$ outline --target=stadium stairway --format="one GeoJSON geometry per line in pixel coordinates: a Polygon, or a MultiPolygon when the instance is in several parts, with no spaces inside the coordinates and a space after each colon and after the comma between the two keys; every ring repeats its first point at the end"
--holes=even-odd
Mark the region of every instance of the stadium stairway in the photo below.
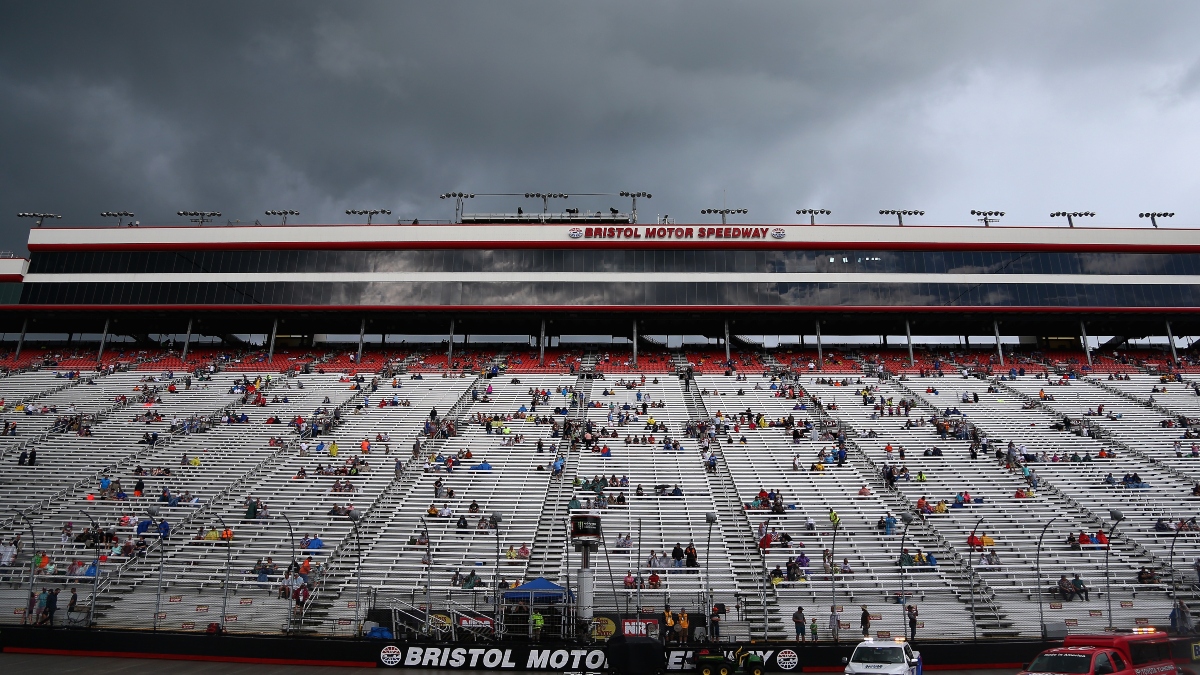
{"type": "MultiPolygon", "coordinates": [[[[781,614],[778,595],[774,586],[767,581],[765,561],[759,549],[754,530],[748,519],[719,438],[714,438],[710,449],[718,455],[716,472],[706,474],[713,499],[723,542],[727,550],[735,580],[735,598],[740,598],[743,609],[742,619],[724,621],[722,629],[726,639],[754,639],[756,635],[768,639],[783,639],[787,633],[781,614]]],[[[698,390],[699,385],[694,383],[685,389],[684,396],[689,418],[694,421],[713,421],[698,390]]]]}

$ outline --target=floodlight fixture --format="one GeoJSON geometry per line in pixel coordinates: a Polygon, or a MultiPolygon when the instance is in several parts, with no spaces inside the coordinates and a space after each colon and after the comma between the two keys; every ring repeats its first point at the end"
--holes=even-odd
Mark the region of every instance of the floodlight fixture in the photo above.
{"type": "Polygon", "coordinates": [[[1060,211],[1051,213],[1049,217],[1066,217],[1068,220],[1069,227],[1074,227],[1074,218],[1079,217],[1095,217],[1095,212],[1070,212],[1060,211]]]}
{"type": "Polygon", "coordinates": [[[550,199],[568,199],[569,195],[562,193],[526,192],[528,193],[524,193],[525,198],[541,199],[543,202],[543,212],[544,214],[548,213],[548,203],[550,199]]]}
{"type": "Polygon", "coordinates": [[[301,214],[298,210],[286,209],[284,210],[269,210],[265,211],[265,215],[282,217],[282,224],[287,225],[287,216],[292,215],[297,216],[301,214]]]}
{"type": "Polygon", "coordinates": [[[28,218],[36,218],[36,227],[41,227],[44,219],[60,219],[63,217],[58,214],[35,212],[23,212],[17,214],[17,217],[28,218]]]}
{"type": "Polygon", "coordinates": [[[796,211],[797,215],[810,215],[810,225],[815,225],[815,215],[829,215],[833,212],[828,209],[800,209],[796,211]]]}
{"type": "MultiPolygon", "coordinates": [[[[101,217],[118,217],[118,227],[122,227],[124,218],[132,218],[136,215],[132,212],[126,211],[120,211],[116,212],[101,212],[101,217]]],[[[130,226],[137,224],[131,221],[130,226]]]]}
{"type": "Polygon", "coordinates": [[[178,211],[176,215],[184,217],[189,217],[190,221],[196,223],[202,227],[205,222],[212,222],[213,218],[222,216],[221,212],[211,211],[178,211]]]}
{"type": "Polygon", "coordinates": [[[880,210],[879,215],[894,215],[898,217],[898,226],[903,226],[903,216],[924,216],[926,211],[920,210],[900,210],[890,209],[888,210],[880,210]]]}
{"type": "Polygon", "coordinates": [[[1006,212],[995,211],[971,210],[971,215],[975,216],[979,216],[978,221],[983,223],[986,228],[992,223],[997,222],[999,218],[1004,216],[1006,212]]]}
{"type": "Polygon", "coordinates": [[[1139,213],[1139,218],[1149,218],[1153,226],[1156,228],[1158,227],[1156,220],[1158,218],[1166,218],[1175,217],[1173,212],[1168,213],[1166,212],[1147,212],[1145,213],[1139,213]]]}
{"type": "Polygon", "coordinates": [[[344,212],[348,215],[367,215],[367,224],[370,225],[372,221],[372,216],[381,214],[391,215],[391,210],[387,209],[349,209],[344,212]]]}

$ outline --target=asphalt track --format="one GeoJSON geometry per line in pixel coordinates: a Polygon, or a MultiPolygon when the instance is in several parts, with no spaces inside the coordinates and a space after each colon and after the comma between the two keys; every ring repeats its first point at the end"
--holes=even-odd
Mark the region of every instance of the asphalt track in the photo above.
{"type": "MultiPolygon", "coordinates": [[[[268,665],[215,662],[171,661],[167,663],[154,659],[129,659],[123,658],[12,654],[0,654],[0,673],[7,675],[45,674],[50,673],[69,675],[132,675],[144,673],[162,673],[166,669],[173,675],[282,675],[286,674],[311,675],[325,675],[370,672],[370,669],[320,666],[268,665]]],[[[1016,670],[940,670],[930,672],[934,675],[1013,675],[1016,670]]],[[[443,675],[449,671],[422,669],[403,670],[406,675],[443,675]]],[[[484,671],[453,671],[465,675],[484,675],[484,671]]]]}

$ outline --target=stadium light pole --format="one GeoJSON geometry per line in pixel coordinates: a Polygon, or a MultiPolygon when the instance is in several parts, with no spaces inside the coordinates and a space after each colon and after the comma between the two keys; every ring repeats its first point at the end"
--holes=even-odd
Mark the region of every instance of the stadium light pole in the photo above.
{"type": "Polygon", "coordinates": [[[460,224],[464,209],[464,199],[471,199],[475,198],[475,194],[471,193],[453,192],[440,194],[439,199],[455,199],[455,222],[460,224]]]}
{"type": "MultiPolygon", "coordinates": [[[[118,227],[123,226],[123,219],[127,217],[132,219],[135,215],[133,212],[126,211],[110,212],[101,212],[101,217],[118,217],[118,227]]],[[[131,221],[130,226],[134,226],[138,223],[131,221]]]]}
{"type": "Polygon", "coordinates": [[[359,522],[361,518],[360,512],[354,509],[347,512],[347,516],[353,527],[355,537],[357,557],[356,569],[355,612],[355,634],[361,636],[361,630],[362,626],[359,622],[361,599],[361,566],[362,558],[361,541],[359,529],[359,522]]]}
{"type": "Polygon", "coordinates": [[[543,200],[543,213],[544,215],[548,213],[548,203],[550,199],[568,199],[569,195],[561,193],[551,193],[532,192],[528,193],[524,193],[525,198],[535,198],[543,200]]]}
{"type": "Polygon", "coordinates": [[[1169,218],[1175,215],[1173,212],[1169,213],[1163,212],[1147,212],[1143,213],[1139,213],[1139,218],[1149,218],[1154,228],[1158,228],[1156,220],[1158,218],[1169,218]]]}
{"type": "Polygon", "coordinates": [[[44,219],[60,219],[63,217],[59,214],[35,212],[22,212],[17,214],[17,217],[26,218],[36,218],[36,227],[41,228],[44,219]]]}
{"type": "Polygon", "coordinates": [[[146,512],[150,519],[152,524],[156,524],[156,529],[158,533],[160,556],[156,594],[155,614],[153,620],[153,631],[156,633],[161,609],[161,600],[163,581],[163,571],[165,559],[165,542],[162,536],[162,532],[157,523],[164,522],[157,518],[160,511],[156,504],[152,504],[147,507],[146,512]]]}
{"type": "MultiPolygon", "coordinates": [[[[705,513],[705,519],[708,526],[707,531],[706,551],[705,556],[705,589],[707,601],[706,616],[710,619],[714,604],[710,572],[711,548],[711,538],[713,525],[718,521],[715,512],[710,511],[705,513]]],[[[712,636],[711,631],[712,626],[708,626],[708,635],[711,641],[712,636]]],[[[641,607],[639,603],[638,613],[640,618],[641,607]]],[[[640,540],[640,520],[639,522],[639,542],[640,540]]]]}
{"type": "MultiPolygon", "coordinates": [[[[228,589],[231,563],[232,540],[232,536],[228,540],[224,540],[227,554],[224,579],[223,584],[223,598],[221,618],[221,627],[224,631],[227,618],[228,589]]],[[[232,530],[227,525],[221,516],[213,514],[221,524],[222,528],[222,536],[228,530],[232,535],[232,530]]]]}
{"type": "Polygon", "coordinates": [[[1111,549],[1113,545],[1113,538],[1117,527],[1124,519],[1123,513],[1120,510],[1112,509],[1109,511],[1110,519],[1114,521],[1110,529],[1109,536],[1109,542],[1106,547],[1105,554],[1105,592],[1107,604],[1107,612],[1108,624],[1107,629],[1111,631],[1113,627],[1111,588],[1111,582],[1109,574],[1109,564],[1111,549]]]}
{"type": "Polygon", "coordinates": [[[1051,213],[1049,217],[1066,217],[1068,221],[1069,227],[1074,228],[1074,223],[1073,221],[1075,217],[1095,217],[1095,212],[1070,212],[1060,211],[1051,213]]]}
{"type": "Polygon", "coordinates": [[[502,515],[498,512],[494,512],[489,516],[488,521],[495,533],[495,539],[496,553],[493,586],[494,595],[493,604],[493,608],[495,613],[494,622],[494,630],[498,630],[499,625],[502,618],[500,608],[499,589],[500,549],[500,533],[499,526],[503,519],[502,515]]]}
{"type": "Polygon", "coordinates": [[[88,629],[94,625],[95,608],[98,596],[98,582],[100,574],[100,549],[98,543],[94,540],[100,529],[97,521],[88,511],[81,509],[78,511],[87,518],[92,523],[93,540],[92,544],[95,549],[95,553],[93,567],[93,589],[89,612],[88,629]]]}
{"type": "Polygon", "coordinates": [[[431,596],[431,581],[432,565],[431,542],[425,517],[421,515],[420,520],[424,533],[426,541],[426,556],[425,593],[424,635],[428,635],[430,628],[431,596]]]}
{"type": "Polygon", "coordinates": [[[727,225],[727,215],[748,214],[748,209],[741,208],[737,209],[723,208],[721,209],[705,209],[701,210],[701,215],[712,214],[720,214],[722,223],[722,225],[727,225]]]}
{"type": "Polygon", "coordinates": [[[177,211],[177,215],[183,217],[189,217],[190,222],[197,223],[201,228],[207,222],[212,222],[214,218],[222,216],[221,212],[211,211],[177,211]]]}
{"type": "Polygon", "coordinates": [[[815,215],[830,215],[833,211],[826,209],[800,209],[795,212],[798,215],[810,215],[810,225],[816,225],[815,220],[815,215]]]}
{"type": "Polygon", "coordinates": [[[898,217],[898,226],[903,226],[903,216],[924,216],[926,213],[922,210],[880,210],[879,215],[894,215],[898,217]]]}
{"type": "Polygon", "coordinates": [[[618,195],[632,198],[632,213],[631,211],[632,224],[637,224],[637,200],[639,197],[647,199],[652,198],[652,194],[647,192],[621,191],[618,195]]]}
{"type": "Polygon", "coordinates": [[[287,225],[287,217],[290,215],[299,216],[300,212],[298,210],[286,209],[284,210],[266,210],[263,214],[270,216],[278,216],[282,217],[282,225],[287,225]]]}
{"type": "Polygon", "coordinates": [[[387,209],[348,209],[344,212],[348,215],[367,215],[367,225],[372,225],[372,216],[382,214],[387,215],[391,215],[391,210],[387,209]]]}
{"type": "Polygon", "coordinates": [[[1040,556],[1044,536],[1051,524],[1057,520],[1057,516],[1049,520],[1040,533],[1037,545],[1035,560],[1037,580],[1039,616],[1040,635],[1045,639],[1045,632],[1044,611],[1042,599],[1042,578],[1040,568],[1040,556]]]}
{"type": "MultiPolygon", "coordinates": [[[[1183,528],[1177,527],[1173,535],[1170,551],[1170,560],[1169,567],[1171,568],[1173,589],[1177,597],[1178,594],[1178,584],[1173,563],[1174,557],[1174,550],[1177,538],[1183,528]]],[[[1186,521],[1194,528],[1197,523],[1197,518],[1194,516],[1186,521]]]]}
{"type": "Polygon", "coordinates": [[[998,222],[1000,217],[1004,217],[1005,213],[1001,211],[994,211],[972,210],[969,212],[974,216],[980,216],[977,220],[983,223],[985,227],[989,227],[991,223],[998,222]]]}
{"type": "MultiPolygon", "coordinates": [[[[29,590],[31,597],[34,592],[34,578],[35,566],[33,560],[37,553],[36,533],[32,521],[24,511],[14,510],[18,517],[25,521],[31,536],[31,552],[30,561],[29,590]]],[[[28,598],[26,598],[26,608],[27,606],[28,598]]]]}
{"type": "Polygon", "coordinates": [[[908,634],[908,626],[906,618],[907,601],[907,597],[905,593],[905,570],[902,562],[902,558],[908,529],[914,519],[910,513],[905,512],[900,514],[900,518],[904,523],[904,527],[900,544],[900,557],[901,555],[900,572],[901,589],[900,596],[900,603],[902,607],[901,614],[902,627],[906,639],[911,639],[908,634]]]}

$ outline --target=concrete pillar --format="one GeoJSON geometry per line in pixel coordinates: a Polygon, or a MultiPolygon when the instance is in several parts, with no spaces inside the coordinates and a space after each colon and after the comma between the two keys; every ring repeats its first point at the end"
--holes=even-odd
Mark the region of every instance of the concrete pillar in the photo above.
{"type": "Polygon", "coordinates": [[[546,324],[545,319],[541,320],[539,338],[538,345],[539,343],[539,366],[544,366],[545,336],[545,330],[546,324]]]}
{"type": "Polygon", "coordinates": [[[638,330],[637,322],[635,319],[632,323],[632,363],[635,368],[637,365],[637,352],[638,330]]]}
{"type": "Polygon", "coordinates": [[[1083,321],[1081,319],[1080,323],[1081,337],[1085,353],[1089,367],[1092,366],[1092,358],[1085,326],[1083,321]]]}
{"type": "Polygon", "coordinates": [[[455,321],[451,318],[449,330],[449,341],[447,363],[448,369],[452,367],[453,349],[455,333],[455,321]]]}
{"type": "Polygon", "coordinates": [[[823,355],[821,333],[820,324],[819,320],[815,320],[815,331],[816,343],[818,354],[818,370],[823,370],[823,355]]]}
{"type": "Polygon", "coordinates": [[[1170,320],[1165,322],[1168,340],[1172,357],[1172,361],[1173,365],[1178,363],[1178,359],[1175,342],[1171,327],[1170,320]]]}
{"type": "Polygon", "coordinates": [[[731,360],[730,341],[729,321],[724,321],[725,349],[726,363],[727,367],[731,360]]]}
{"type": "Polygon", "coordinates": [[[26,336],[28,322],[28,317],[24,318],[14,357],[14,360],[19,359],[23,347],[23,343],[26,336]]]}
{"type": "Polygon", "coordinates": [[[366,320],[365,318],[361,320],[360,327],[360,332],[358,341],[356,361],[356,365],[361,366],[363,348],[365,333],[366,320]]]}
{"type": "Polygon", "coordinates": [[[998,326],[998,321],[993,321],[994,325],[995,343],[999,358],[999,362],[1002,367],[1005,366],[1004,356],[998,326]]]}
{"type": "Polygon", "coordinates": [[[909,361],[910,368],[915,366],[915,361],[913,351],[912,339],[910,321],[906,319],[905,323],[909,361]]]}
{"type": "Polygon", "coordinates": [[[193,326],[193,319],[189,318],[185,340],[183,346],[182,355],[182,359],[185,363],[189,349],[193,326]]]}
{"type": "Polygon", "coordinates": [[[102,362],[102,358],[109,330],[110,319],[106,319],[98,352],[97,361],[98,363],[102,362]]]}
{"type": "MultiPolygon", "coordinates": [[[[268,358],[268,367],[273,363],[273,357],[274,353],[278,322],[278,319],[274,319],[269,343],[268,358]]],[[[360,337],[360,358],[361,356],[361,335],[360,337]]]]}

